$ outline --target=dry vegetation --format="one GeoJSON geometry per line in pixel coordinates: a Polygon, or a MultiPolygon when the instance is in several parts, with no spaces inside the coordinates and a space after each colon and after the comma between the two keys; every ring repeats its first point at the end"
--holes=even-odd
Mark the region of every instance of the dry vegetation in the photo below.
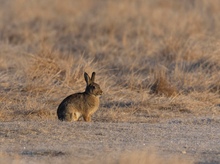
{"type": "Polygon", "coordinates": [[[97,71],[97,80],[104,92],[101,101],[100,109],[93,117],[93,122],[136,122],[155,123],[168,118],[210,115],[214,117],[220,115],[220,1],[216,0],[209,1],[203,0],[186,0],[182,1],[170,0],[122,0],[118,1],[106,0],[83,0],[77,1],[67,0],[63,1],[55,0],[36,0],[30,1],[26,0],[6,1],[0,0],[0,13],[0,121],[56,120],[56,109],[63,98],[70,94],[84,90],[85,84],[83,77],[84,70],[89,73],[97,71]]]}
{"type": "Polygon", "coordinates": [[[83,91],[85,86],[83,71],[97,71],[98,82],[102,87],[105,93],[102,98],[100,110],[94,117],[93,121],[122,122],[146,122],[157,121],[163,118],[178,117],[192,115],[219,115],[220,93],[220,67],[219,30],[220,26],[219,17],[219,2],[215,0],[210,2],[204,1],[150,1],[121,1],[117,2],[111,1],[66,1],[62,3],[58,1],[27,1],[19,0],[15,2],[2,1],[1,7],[0,38],[0,68],[1,106],[0,121],[35,119],[56,119],[55,113],[58,105],[64,97],[74,92],[83,91]]]}

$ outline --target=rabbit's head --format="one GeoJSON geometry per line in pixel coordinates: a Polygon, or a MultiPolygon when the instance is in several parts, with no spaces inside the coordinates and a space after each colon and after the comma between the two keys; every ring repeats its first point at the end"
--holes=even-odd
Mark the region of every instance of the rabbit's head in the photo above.
{"type": "Polygon", "coordinates": [[[89,76],[85,71],[84,76],[85,80],[87,85],[85,91],[87,94],[91,94],[97,96],[102,95],[103,92],[98,84],[94,82],[95,80],[95,72],[93,72],[91,78],[89,76]]]}

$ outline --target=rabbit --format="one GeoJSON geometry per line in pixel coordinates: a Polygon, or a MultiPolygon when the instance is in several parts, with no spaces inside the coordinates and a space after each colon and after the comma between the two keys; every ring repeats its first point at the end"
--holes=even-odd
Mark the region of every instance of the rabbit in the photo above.
{"type": "Polygon", "coordinates": [[[78,121],[82,116],[84,120],[84,121],[89,122],[91,121],[91,116],[98,110],[99,104],[99,98],[102,94],[103,92],[98,84],[94,82],[95,80],[95,72],[93,72],[91,78],[89,76],[85,71],[84,76],[85,80],[87,85],[86,86],[85,91],[81,93],[76,93],[69,96],[64,99],[60,104],[57,110],[57,115],[59,120],[64,121],[78,121]]]}

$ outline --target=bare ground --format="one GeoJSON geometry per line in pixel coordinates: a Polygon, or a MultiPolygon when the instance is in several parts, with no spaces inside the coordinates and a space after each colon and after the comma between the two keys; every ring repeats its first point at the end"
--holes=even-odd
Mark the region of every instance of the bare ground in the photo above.
{"type": "MultiPolygon", "coordinates": [[[[1,149],[0,159],[4,161],[27,163],[36,163],[40,162],[44,163],[56,161],[58,163],[66,162],[69,163],[94,163],[104,161],[110,163],[120,163],[124,157],[128,158],[133,153],[137,153],[139,162],[135,160],[138,163],[146,163],[145,159],[151,155],[156,153],[166,160],[176,159],[190,162],[201,163],[208,163],[212,164],[220,162],[220,117],[213,118],[209,117],[198,118],[197,117],[185,119],[173,119],[154,124],[148,123],[118,123],[96,122],[87,123],[85,122],[77,122],[71,123],[56,121],[26,121],[4,122],[0,122],[0,134],[1,140],[0,151],[1,149]],[[142,159],[139,152],[144,153],[144,157],[142,159]]],[[[159,163],[163,161],[154,160],[154,163],[159,163]]],[[[131,162],[135,158],[131,158],[131,162]]]]}

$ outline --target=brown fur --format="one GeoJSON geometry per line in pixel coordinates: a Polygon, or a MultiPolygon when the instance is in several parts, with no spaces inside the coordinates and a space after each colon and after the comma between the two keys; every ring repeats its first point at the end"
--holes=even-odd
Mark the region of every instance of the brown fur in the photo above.
{"type": "Polygon", "coordinates": [[[87,73],[84,73],[85,80],[87,84],[85,91],[85,92],[80,93],[76,93],[69,96],[64,99],[59,106],[57,111],[58,119],[62,120],[63,121],[78,121],[82,116],[85,121],[90,122],[92,114],[93,114],[98,110],[99,104],[99,97],[102,93],[102,91],[97,83],[94,82],[95,78],[95,72],[93,72],[92,75],[92,77],[90,78],[87,73]]]}

